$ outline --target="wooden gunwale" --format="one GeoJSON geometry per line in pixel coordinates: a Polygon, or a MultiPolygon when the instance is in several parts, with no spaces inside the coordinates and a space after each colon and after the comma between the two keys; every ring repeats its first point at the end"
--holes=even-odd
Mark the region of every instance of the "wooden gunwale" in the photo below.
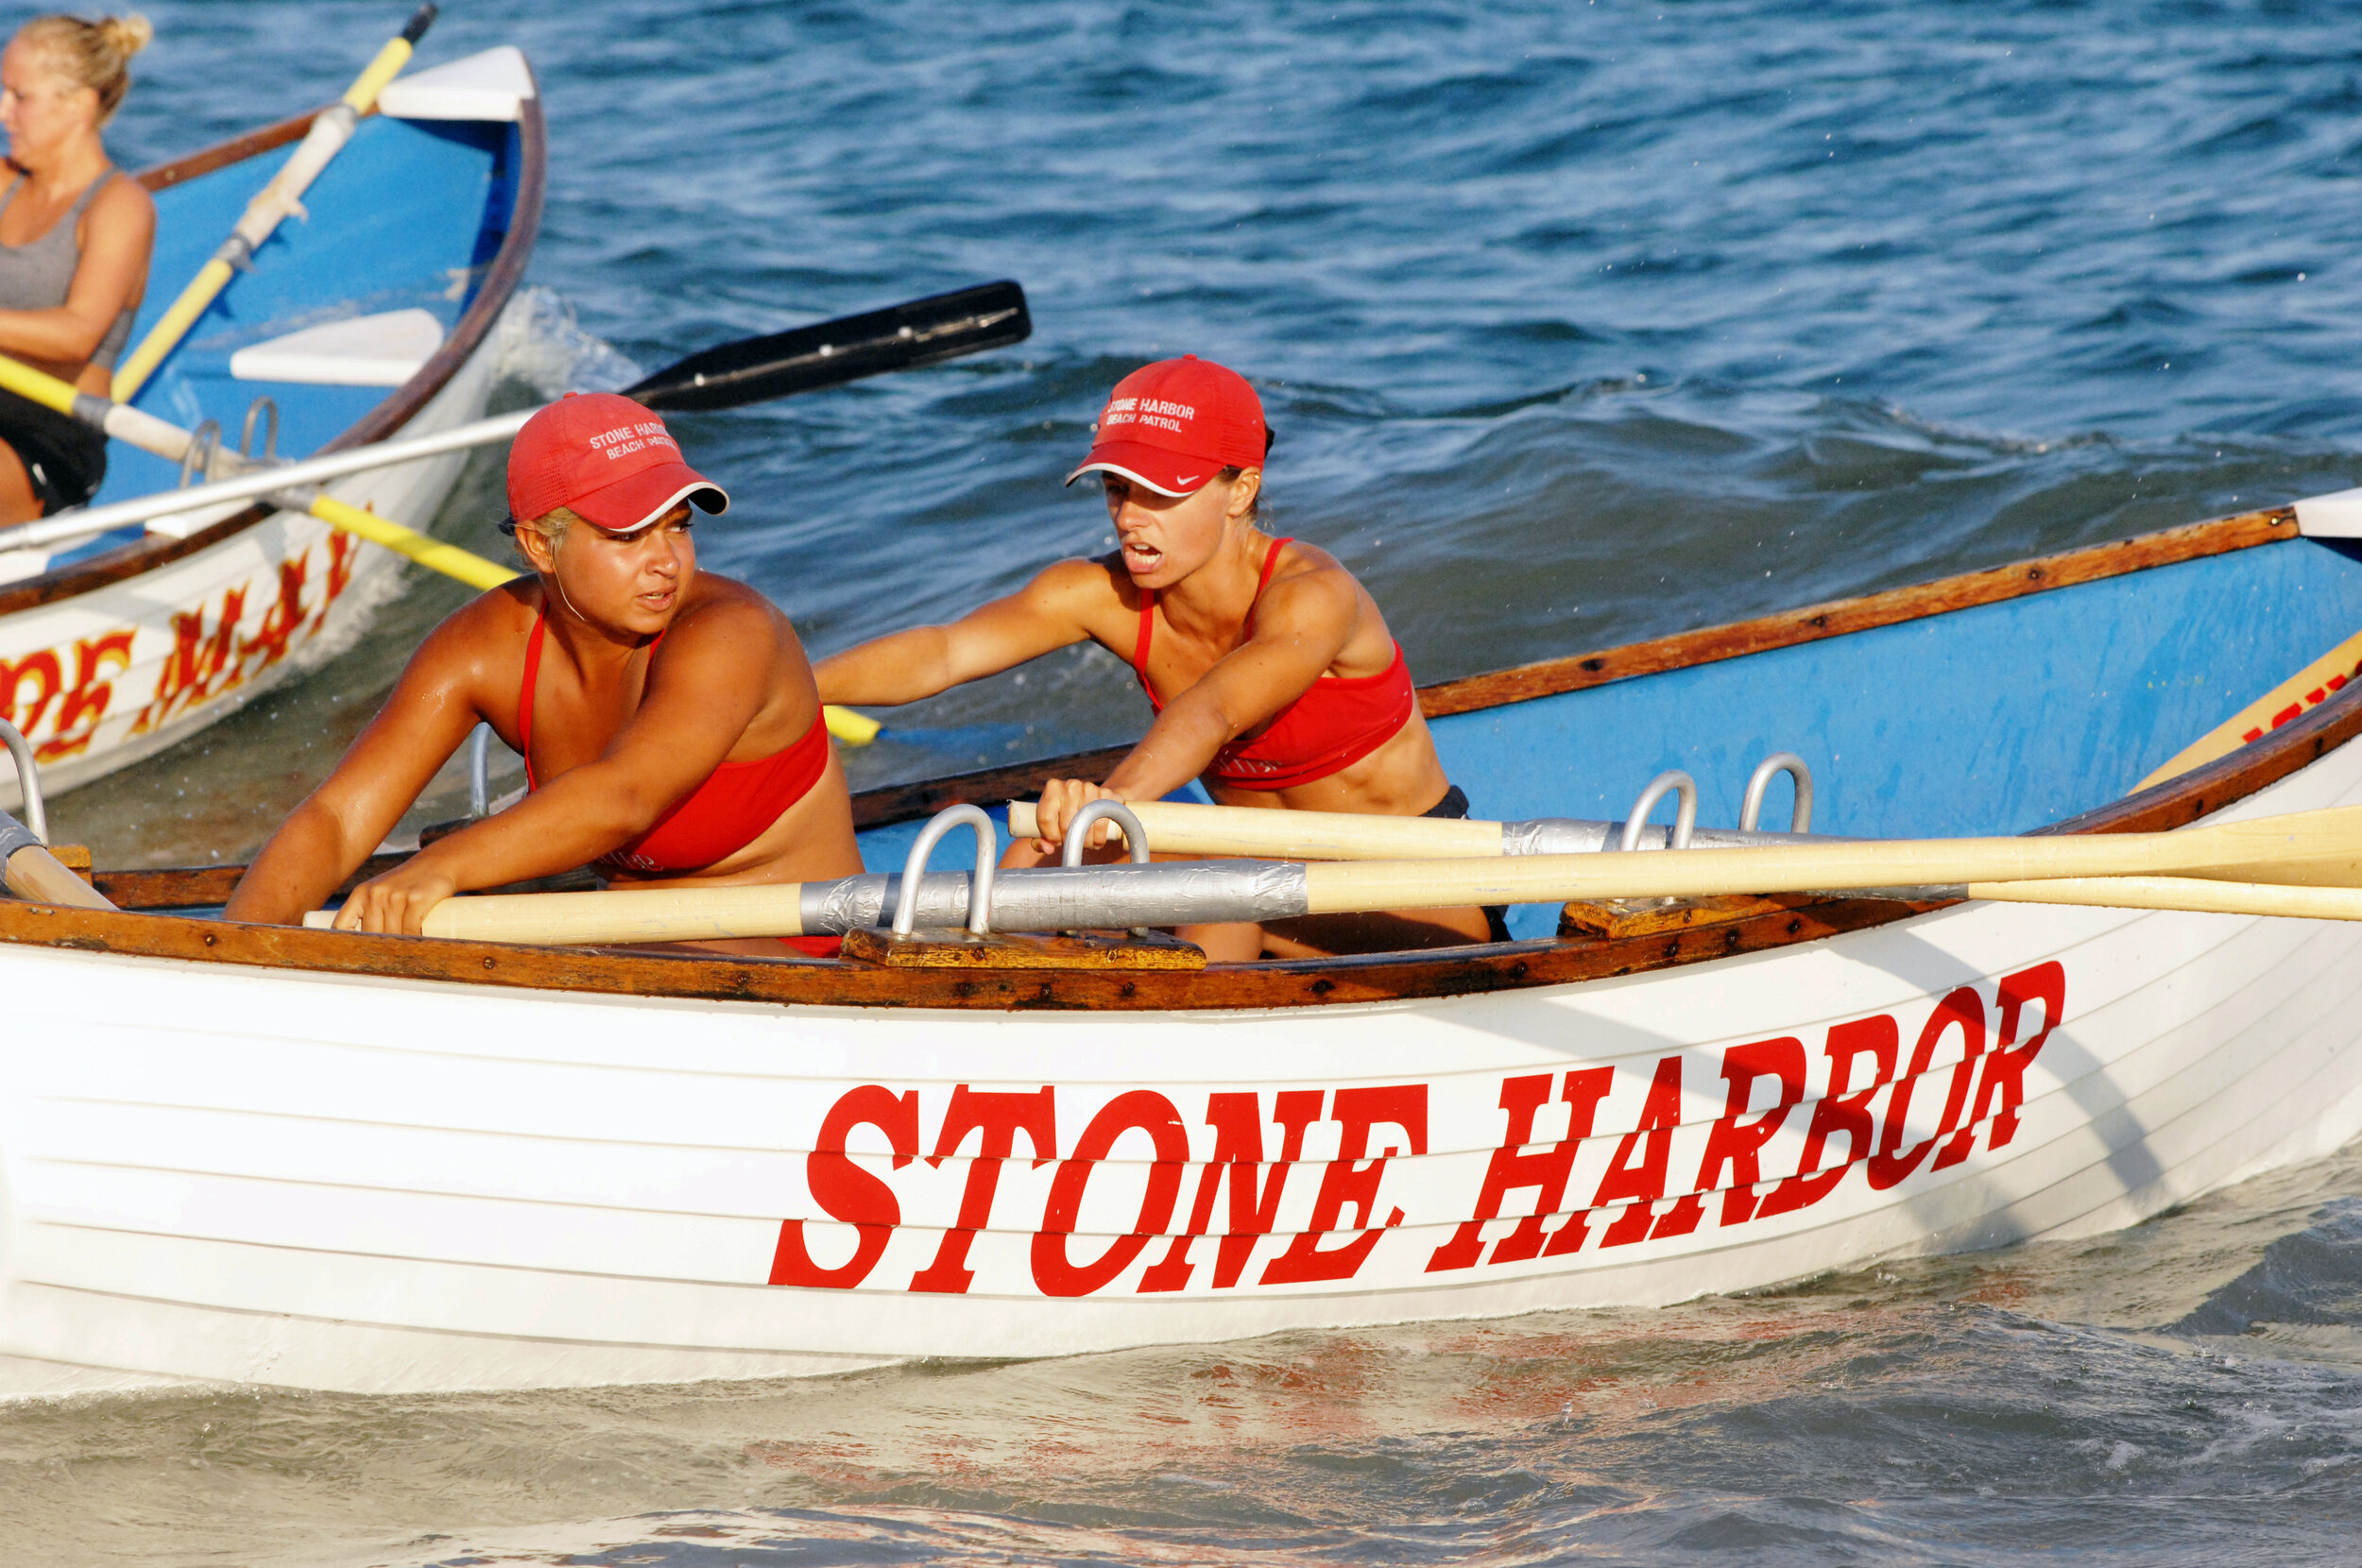
{"type": "MultiPolygon", "coordinates": [[[[352,975],[619,995],[781,1004],[1007,1011],[1258,1009],[1419,999],[1568,983],[1816,941],[1945,906],[1862,898],[1792,901],[1738,919],[1618,939],[1564,938],[1409,954],[1211,965],[1199,972],[976,972],[905,970],[797,959],[752,963],[741,959],[554,949],[231,924],[179,915],[71,910],[0,901],[0,942],[352,975]]],[[[2298,537],[2291,510],[2273,508],[1789,613],[1453,682],[1422,694],[1455,702],[1473,691],[1486,698],[1447,710],[1464,711],[1908,620],[2298,537]]],[[[2285,776],[2362,733],[2362,683],[2355,683],[2288,725],[2197,771],[2040,831],[2140,831],[2182,826],[2285,776]]],[[[226,899],[242,867],[99,873],[98,888],[128,904],[216,903],[226,899]]],[[[920,789],[967,786],[966,798],[1002,799],[1009,784],[1083,760],[1071,758],[864,793],[868,821],[908,817],[920,789]]],[[[382,856],[355,877],[372,875],[397,858],[382,856]]]]}
{"type": "MultiPolygon", "coordinates": [[[[524,99],[520,123],[520,170],[510,224],[474,300],[442,346],[408,382],[319,450],[323,454],[385,438],[413,418],[480,346],[522,278],[538,231],[546,187],[546,128],[538,96],[524,99]]],[[[84,561],[0,588],[0,615],[12,614],[92,592],[209,548],[265,520],[278,509],[261,502],[181,540],[152,534],[84,561]]],[[[326,106],[141,173],[137,178],[153,192],[265,152],[301,137],[326,106]]]]}

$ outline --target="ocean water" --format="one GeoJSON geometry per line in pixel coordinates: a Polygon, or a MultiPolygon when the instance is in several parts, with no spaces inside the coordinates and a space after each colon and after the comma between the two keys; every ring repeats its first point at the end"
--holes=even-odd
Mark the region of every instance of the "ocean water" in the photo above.
{"type": "MultiPolygon", "coordinates": [[[[1280,527],[1333,549],[1370,583],[1423,682],[1920,579],[2362,482],[2362,40],[2355,7],[2319,0],[1368,4],[513,2],[448,8],[425,60],[513,41],[534,59],[553,129],[551,196],[503,398],[621,382],[706,345],[1001,276],[1026,284],[1037,331],[1021,349],[675,426],[738,504],[700,534],[704,564],[762,585],[819,651],[960,609],[1106,535],[1096,501],[1058,486],[1109,383],[1147,358],[1198,351],[1254,377],[1279,435],[1266,489],[1280,527]]],[[[2352,1155],[2235,1188],[2120,1236],[1912,1265],[1665,1311],[1533,1317],[1025,1364],[923,1366],[807,1384],[390,1400],[241,1389],[122,1389],[41,1369],[0,1367],[0,1385],[49,1392],[0,1406],[0,1561],[214,1564],[1141,1562],[2362,1562],[2362,1160],[2352,1155]]],[[[324,772],[458,589],[420,580],[347,654],[170,755],[55,802],[58,827],[119,865],[242,858],[324,772]]],[[[337,92],[406,8],[346,0],[168,1],[112,144],[134,165],[185,150],[337,92]]],[[[1079,651],[914,708],[851,761],[857,786],[1128,740],[1146,714],[1118,662],[1079,651]]],[[[499,550],[497,467],[482,461],[435,525],[471,549],[499,550]]]]}

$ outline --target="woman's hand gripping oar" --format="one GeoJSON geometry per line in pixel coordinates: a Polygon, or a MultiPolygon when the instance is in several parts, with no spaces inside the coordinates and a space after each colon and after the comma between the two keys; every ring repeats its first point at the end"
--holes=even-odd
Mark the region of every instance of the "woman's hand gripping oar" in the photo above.
{"type": "Polygon", "coordinates": [[[252,256],[288,213],[302,214],[301,198],[312,183],[351,138],[361,117],[372,110],[381,92],[411,59],[415,45],[437,16],[436,5],[422,4],[399,35],[387,43],[335,105],[317,115],[301,143],[268,183],[249,202],[231,234],[114,373],[110,389],[115,401],[128,401],[224,288],[237,269],[250,268],[252,256]]]}

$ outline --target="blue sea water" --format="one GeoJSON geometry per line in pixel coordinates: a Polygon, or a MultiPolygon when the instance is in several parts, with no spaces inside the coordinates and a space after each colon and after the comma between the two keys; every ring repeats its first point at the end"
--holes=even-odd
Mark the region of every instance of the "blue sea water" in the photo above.
{"type": "MultiPolygon", "coordinates": [[[[1097,503],[1059,485],[1109,383],[1144,359],[1194,350],[1254,377],[1279,435],[1267,488],[1280,528],[1329,547],[1365,578],[1424,682],[1744,616],[2350,486],[2362,479],[2362,9],[2329,0],[2063,0],[1411,4],[520,1],[448,7],[423,60],[516,42],[538,68],[553,136],[550,197],[508,396],[624,380],[709,344],[1002,276],[1026,284],[1037,330],[1021,349],[675,426],[738,504],[701,535],[704,564],[760,583],[820,651],[967,606],[1105,537],[1097,503]]],[[[2362,1562],[2362,1163],[2350,1157],[2238,1189],[2116,1237],[1926,1264],[1669,1311],[1408,1328],[1024,1365],[925,1367],[807,1385],[401,1400],[214,1391],[96,1395],[0,1407],[0,1557],[27,1562],[315,1563],[1364,1562],[2362,1562]]],[[[172,754],[57,802],[59,826],[115,863],[237,858],[322,774],[455,589],[421,581],[347,655],[172,754]]],[[[151,162],[317,102],[341,87],[405,8],[353,0],[168,0],[112,143],[125,162],[151,162]]],[[[909,710],[852,762],[857,786],[1128,740],[1146,713],[1116,660],[1078,651],[909,710]]],[[[493,553],[498,474],[482,463],[436,525],[493,553]]]]}

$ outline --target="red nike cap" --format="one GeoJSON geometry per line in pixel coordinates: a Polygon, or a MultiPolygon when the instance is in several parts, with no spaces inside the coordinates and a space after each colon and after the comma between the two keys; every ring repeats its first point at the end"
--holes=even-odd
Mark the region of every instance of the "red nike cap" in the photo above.
{"type": "Polygon", "coordinates": [[[514,438],[507,464],[508,529],[564,506],[603,530],[626,536],[651,525],[686,498],[710,514],[720,514],[729,505],[727,493],[688,465],[659,416],[635,401],[611,393],[569,394],[534,415],[514,438]]]}
{"type": "Polygon", "coordinates": [[[1245,378],[1221,365],[1188,355],[1151,364],[1131,373],[1115,386],[1095,426],[1095,441],[1083,464],[1067,476],[1068,486],[1090,471],[1114,472],[1161,494],[1177,497],[1193,493],[1224,468],[1261,468],[1270,443],[1260,401],[1245,378]]]}

